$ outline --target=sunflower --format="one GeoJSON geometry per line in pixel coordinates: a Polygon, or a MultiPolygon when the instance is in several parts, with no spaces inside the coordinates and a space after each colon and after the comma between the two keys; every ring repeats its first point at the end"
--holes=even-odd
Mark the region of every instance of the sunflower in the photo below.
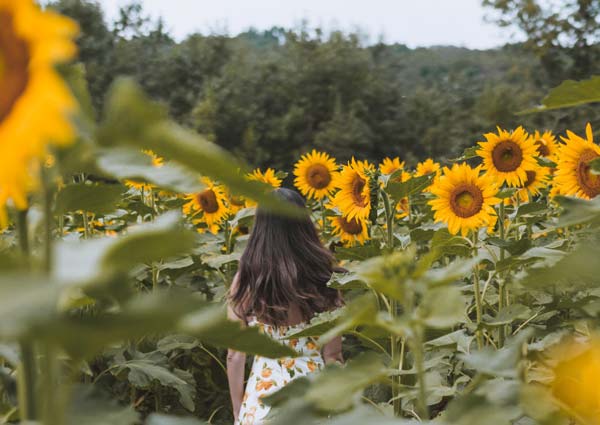
{"type": "Polygon", "coordinates": [[[202,181],[207,187],[201,192],[189,195],[184,198],[188,201],[182,208],[185,214],[194,218],[193,222],[195,224],[205,223],[208,230],[215,234],[218,232],[221,223],[229,215],[230,211],[226,203],[225,189],[221,186],[219,186],[207,178],[203,178],[202,181]],[[198,214],[202,214],[197,218],[195,218],[198,214]]]}
{"type": "Polygon", "coordinates": [[[250,180],[259,181],[266,184],[270,185],[275,188],[279,188],[281,186],[282,180],[277,177],[274,169],[269,168],[264,172],[257,168],[247,175],[247,178],[250,180]]]}
{"type": "Polygon", "coordinates": [[[399,170],[404,168],[405,162],[396,157],[392,158],[386,157],[379,166],[381,174],[390,175],[399,170]]]}
{"type": "Polygon", "coordinates": [[[342,216],[335,216],[327,218],[331,222],[332,228],[332,234],[339,237],[340,240],[344,245],[352,247],[358,242],[362,246],[368,238],[369,238],[367,220],[360,218],[347,219],[342,216]]]}
{"type": "MultiPolygon", "coordinates": [[[[155,187],[154,185],[146,182],[127,179],[124,181],[125,185],[129,187],[137,190],[147,192],[155,187]]],[[[153,166],[159,168],[164,165],[164,159],[158,156],[151,150],[142,150],[142,152],[150,157],[153,166]]]]}
{"type": "Polygon", "coordinates": [[[561,406],[567,414],[575,413],[587,423],[597,423],[600,410],[600,399],[598,391],[598,382],[600,378],[600,341],[596,335],[590,341],[572,340],[561,344],[557,347],[550,350],[549,362],[552,366],[552,372],[553,378],[550,384],[553,397],[561,402],[561,406]]]}
{"type": "Polygon", "coordinates": [[[302,156],[300,160],[296,163],[294,171],[295,178],[294,183],[303,195],[309,198],[320,200],[332,193],[335,188],[334,181],[337,176],[337,166],[334,159],[327,154],[315,150],[302,156]]]}
{"type": "Polygon", "coordinates": [[[547,158],[553,160],[557,154],[559,145],[555,137],[550,130],[542,133],[536,130],[533,136],[531,136],[531,140],[535,147],[537,152],[536,156],[547,158]]]}
{"type": "Polygon", "coordinates": [[[516,191],[515,197],[522,203],[529,202],[534,197],[540,195],[542,189],[547,187],[550,176],[550,171],[547,167],[543,167],[538,165],[535,169],[526,171],[527,179],[523,185],[516,191]]]}
{"type": "Polygon", "coordinates": [[[332,201],[333,205],[342,211],[342,215],[348,219],[358,218],[359,219],[366,219],[369,215],[371,207],[371,202],[369,190],[369,174],[375,171],[374,166],[366,161],[356,161],[353,157],[350,162],[342,168],[339,177],[336,181],[336,185],[340,190],[337,192],[332,201]]]}
{"type": "Polygon", "coordinates": [[[454,164],[451,169],[444,167],[443,175],[433,184],[430,191],[437,197],[429,202],[434,212],[435,222],[446,222],[450,233],[456,234],[460,231],[464,237],[470,230],[475,230],[484,226],[493,226],[497,218],[493,206],[501,201],[496,196],[498,189],[490,173],[480,176],[481,165],[474,169],[466,164],[454,164]]]}
{"type": "Polygon", "coordinates": [[[76,103],[67,86],[54,69],[54,65],[67,61],[74,57],[76,49],[73,39],[78,31],[77,25],[71,20],[41,9],[31,0],[0,0],[0,225],[6,225],[5,205],[9,199],[19,209],[27,208],[27,193],[38,185],[37,172],[47,153],[49,145],[64,146],[70,144],[74,137],[74,131],[68,117],[76,111],[76,103]]]}
{"type": "MultiPolygon", "coordinates": [[[[253,181],[258,181],[269,185],[274,188],[278,188],[281,186],[282,180],[276,176],[275,170],[269,167],[264,173],[258,168],[252,171],[252,172],[247,174],[247,179],[253,181]]],[[[245,199],[245,207],[254,207],[257,205],[256,201],[249,199],[245,199]]]]}
{"type": "Polygon", "coordinates": [[[593,174],[589,163],[600,156],[600,146],[594,143],[591,125],[588,123],[586,127],[586,140],[570,131],[567,131],[567,137],[562,139],[566,144],[560,147],[558,155],[558,161],[554,181],[555,187],[561,187],[560,192],[565,195],[572,195],[587,199],[595,198],[600,192],[600,175],[593,174]]]}
{"type": "Polygon", "coordinates": [[[417,164],[415,175],[417,177],[423,176],[435,173],[435,177],[439,176],[441,172],[440,164],[434,161],[430,157],[424,161],[417,164]]]}
{"type": "Polygon", "coordinates": [[[523,128],[519,127],[515,130],[511,132],[505,131],[498,127],[498,134],[491,133],[485,134],[486,142],[479,142],[480,147],[476,153],[483,158],[483,169],[501,184],[505,182],[510,186],[515,187],[521,186],[527,179],[526,171],[530,170],[534,170],[537,165],[535,158],[537,152],[535,146],[523,128]]]}

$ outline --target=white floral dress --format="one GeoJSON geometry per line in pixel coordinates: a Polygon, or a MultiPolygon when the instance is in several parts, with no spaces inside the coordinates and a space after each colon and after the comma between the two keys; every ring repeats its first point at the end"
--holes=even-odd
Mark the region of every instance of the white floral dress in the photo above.
{"type": "Polygon", "coordinates": [[[307,325],[303,324],[292,326],[274,326],[261,323],[252,318],[248,323],[249,326],[258,326],[261,331],[280,342],[293,348],[301,355],[295,358],[287,357],[272,359],[256,356],[255,357],[246,387],[236,425],[258,425],[268,423],[264,420],[270,410],[269,406],[263,404],[262,397],[276,392],[292,380],[323,368],[324,362],[319,348],[317,344],[318,337],[305,337],[290,339],[283,339],[288,335],[298,332],[307,325]]]}

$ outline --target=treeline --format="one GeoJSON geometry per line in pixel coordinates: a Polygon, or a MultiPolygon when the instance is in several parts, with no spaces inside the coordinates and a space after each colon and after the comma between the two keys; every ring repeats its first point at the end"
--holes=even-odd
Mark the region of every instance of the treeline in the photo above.
{"type": "Polygon", "coordinates": [[[384,157],[397,155],[411,163],[429,156],[442,160],[459,156],[463,150],[497,125],[510,128],[522,124],[527,127],[544,128],[560,132],[569,126],[581,131],[585,121],[598,122],[599,114],[590,107],[570,111],[568,116],[562,112],[540,115],[516,116],[516,112],[538,103],[549,88],[557,83],[552,78],[558,71],[520,45],[508,45],[502,48],[483,51],[452,47],[438,47],[411,49],[399,44],[366,44],[359,33],[326,32],[306,27],[293,29],[275,28],[264,32],[250,31],[237,36],[192,34],[180,42],[173,41],[162,21],[149,20],[138,2],[124,7],[116,21],[108,23],[99,4],[89,0],[61,0],[50,5],[79,21],[82,31],[79,41],[81,61],[85,64],[94,102],[99,112],[108,87],[117,75],[134,76],[150,95],[165,102],[174,118],[257,166],[271,166],[288,170],[300,154],[314,147],[330,152],[340,160],[346,160],[355,154],[376,161],[384,157]]]}

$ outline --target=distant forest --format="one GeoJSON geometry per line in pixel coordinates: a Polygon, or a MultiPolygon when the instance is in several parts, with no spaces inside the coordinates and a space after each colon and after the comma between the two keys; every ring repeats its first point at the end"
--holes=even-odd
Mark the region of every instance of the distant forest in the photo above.
{"type": "Polygon", "coordinates": [[[80,60],[84,63],[94,103],[100,115],[105,94],[114,79],[122,75],[133,76],[151,96],[167,104],[173,117],[254,165],[288,170],[300,154],[314,148],[327,151],[343,162],[355,155],[377,161],[386,156],[399,156],[410,164],[430,156],[442,161],[460,156],[464,148],[481,139],[483,133],[495,130],[496,125],[511,128],[523,124],[527,130],[547,129],[562,133],[567,127],[581,133],[587,120],[599,127],[600,115],[596,108],[589,106],[563,112],[518,116],[514,113],[539,103],[547,91],[563,79],[588,77],[582,70],[562,66],[559,60],[549,61],[522,45],[508,45],[494,50],[473,50],[448,46],[412,49],[400,44],[364,44],[360,34],[324,31],[307,26],[293,29],[273,28],[267,31],[248,31],[237,36],[192,34],[180,42],[173,41],[162,21],[148,20],[139,2],[124,6],[116,22],[107,22],[100,5],[89,0],[60,0],[49,5],[78,20],[81,27],[80,60]]]}

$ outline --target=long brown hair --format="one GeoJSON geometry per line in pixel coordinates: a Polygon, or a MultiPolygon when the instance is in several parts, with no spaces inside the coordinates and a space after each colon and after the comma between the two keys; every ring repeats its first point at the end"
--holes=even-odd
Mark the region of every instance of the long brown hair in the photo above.
{"type": "MultiPolygon", "coordinates": [[[[317,313],[329,310],[342,304],[339,292],[326,285],[334,271],[342,270],[335,266],[335,260],[332,253],[321,243],[317,231],[308,214],[301,218],[291,218],[269,212],[259,206],[248,242],[240,260],[236,285],[232,286],[229,298],[235,312],[241,318],[254,316],[260,321],[276,325],[286,324],[290,307],[297,306],[305,320],[309,320],[317,313]]],[[[276,197],[305,209],[305,202],[298,193],[289,189],[281,188],[274,191],[276,197]]]]}

